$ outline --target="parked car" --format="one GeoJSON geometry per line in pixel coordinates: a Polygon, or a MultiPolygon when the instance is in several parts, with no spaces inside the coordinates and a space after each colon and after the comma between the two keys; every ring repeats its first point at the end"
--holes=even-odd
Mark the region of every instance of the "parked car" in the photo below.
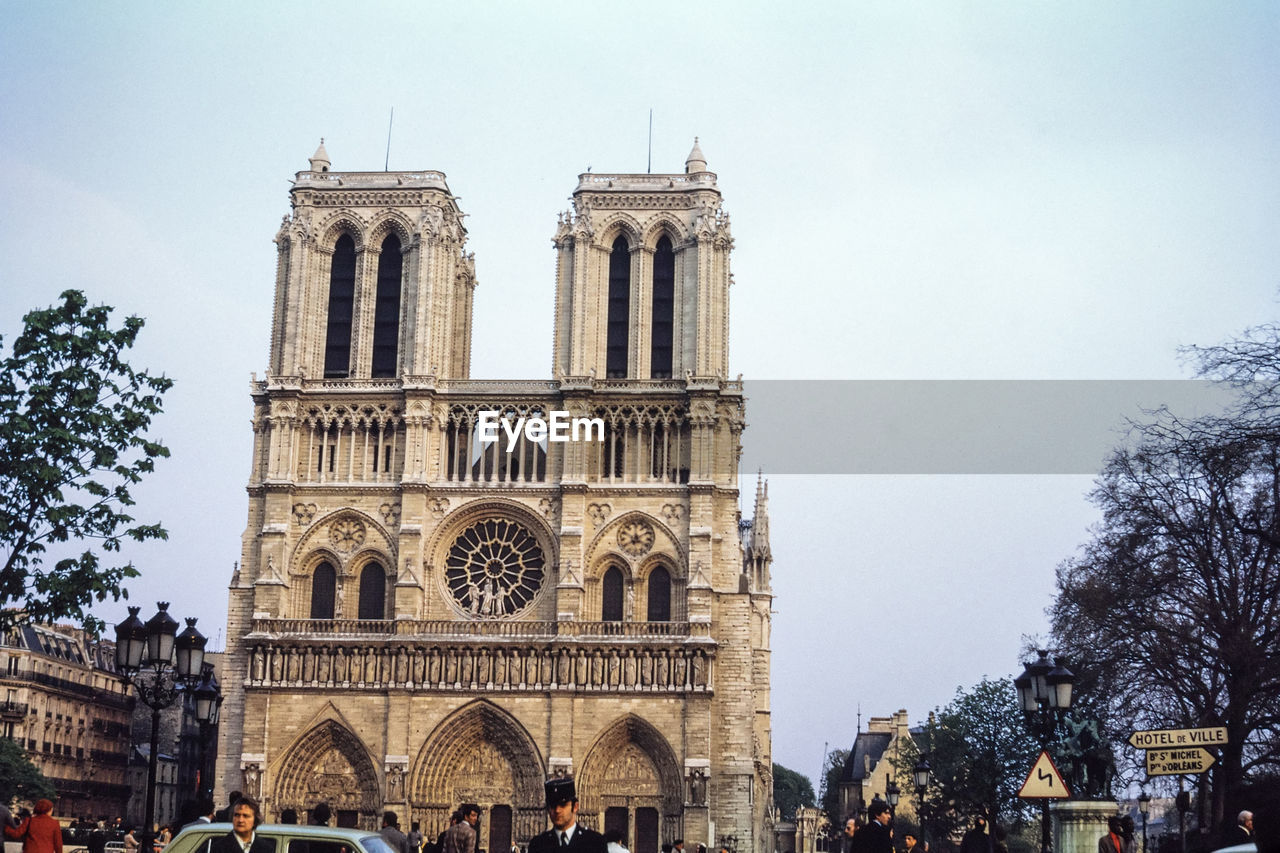
{"type": "MultiPolygon", "coordinates": [[[[377,833],[360,830],[317,826],[282,824],[263,824],[255,829],[256,839],[267,839],[274,846],[274,853],[395,853],[377,833]]],[[[165,853],[208,853],[212,840],[232,832],[231,823],[188,824],[165,848],[165,853]]]]}

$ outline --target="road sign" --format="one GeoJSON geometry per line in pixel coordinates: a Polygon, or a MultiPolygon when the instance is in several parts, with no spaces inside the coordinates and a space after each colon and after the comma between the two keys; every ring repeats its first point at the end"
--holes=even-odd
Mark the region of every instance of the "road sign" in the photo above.
{"type": "Polygon", "coordinates": [[[1216,761],[1216,755],[1201,747],[1160,749],[1148,749],[1145,754],[1146,758],[1146,771],[1148,776],[1199,774],[1209,769],[1216,761]]]}
{"type": "Polygon", "coordinates": [[[1177,747],[1212,747],[1224,745],[1228,742],[1226,727],[1199,728],[1141,731],[1133,732],[1127,742],[1132,746],[1141,749],[1165,749],[1177,747]]]}
{"type": "Polygon", "coordinates": [[[1018,794],[1021,799],[1049,799],[1070,798],[1071,794],[1064,780],[1047,752],[1042,751],[1033,766],[1018,794]]]}

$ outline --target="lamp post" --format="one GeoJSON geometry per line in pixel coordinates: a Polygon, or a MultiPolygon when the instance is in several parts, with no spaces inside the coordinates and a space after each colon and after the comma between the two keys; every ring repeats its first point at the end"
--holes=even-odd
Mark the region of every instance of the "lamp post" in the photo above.
{"type": "Polygon", "coordinates": [[[925,796],[931,777],[931,768],[927,760],[927,753],[922,753],[920,759],[912,769],[912,777],[918,801],[918,820],[920,836],[919,840],[924,850],[925,838],[925,823],[924,808],[925,796]]]}
{"type": "Polygon", "coordinates": [[[891,779],[887,782],[886,791],[886,800],[890,808],[891,817],[895,814],[896,806],[900,800],[900,789],[895,780],[891,779]]]}
{"type": "Polygon", "coordinates": [[[1150,808],[1151,797],[1144,789],[1138,798],[1138,807],[1139,813],[1142,819],[1142,853],[1146,853],[1147,849],[1147,826],[1150,808]]]}
{"type": "MultiPolygon", "coordinates": [[[[1024,665],[1024,672],[1013,681],[1028,730],[1038,739],[1043,750],[1047,750],[1063,719],[1071,707],[1075,675],[1058,660],[1050,663],[1047,650],[1038,650],[1038,660],[1024,665]]],[[[1041,853],[1052,853],[1051,823],[1048,799],[1041,799],[1042,836],[1041,841],[1041,853]]]]}
{"type": "Polygon", "coordinates": [[[211,775],[207,771],[207,751],[211,736],[218,726],[221,705],[223,701],[219,683],[214,673],[214,668],[211,663],[203,662],[201,669],[201,680],[192,693],[195,717],[199,725],[199,778],[196,790],[196,798],[200,799],[201,795],[212,795],[211,775]]]}
{"type": "Polygon", "coordinates": [[[195,628],[196,618],[188,618],[186,627],[181,634],[177,634],[178,624],[167,611],[168,602],[158,602],[156,614],[144,624],[138,618],[139,607],[128,607],[129,617],[116,626],[116,670],[136,689],[139,696],[152,712],[144,824],[139,849],[151,851],[154,839],[155,797],[160,719],[160,711],[174,703],[183,688],[193,688],[201,676],[206,640],[195,628]]]}

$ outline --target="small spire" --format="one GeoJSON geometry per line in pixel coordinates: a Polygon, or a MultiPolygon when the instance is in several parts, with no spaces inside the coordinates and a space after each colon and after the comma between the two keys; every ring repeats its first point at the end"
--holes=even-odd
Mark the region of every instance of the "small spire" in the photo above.
{"type": "Polygon", "coordinates": [[[310,159],[311,172],[328,172],[331,165],[330,159],[324,144],[324,138],[322,137],[319,145],[315,152],[310,159]]]}
{"type": "Polygon", "coordinates": [[[700,147],[698,137],[695,136],[694,144],[686,160],[686,174],[707,171],[707,164],[705,156],[700,147]]]}

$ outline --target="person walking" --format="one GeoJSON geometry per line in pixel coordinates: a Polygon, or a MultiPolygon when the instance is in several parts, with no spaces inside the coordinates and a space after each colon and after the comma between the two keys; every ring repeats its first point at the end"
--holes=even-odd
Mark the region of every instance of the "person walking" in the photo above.
{"type": "Polygon", "coordinates": [[[608,853],[608,847],[602,834],[577,824],[579,804],[573,777],[564,776],[547,780],[544,786],[545,803],[548,816],[553,828],[534,837],[529,845],[529,853],[608,853]]]}
{"type": "Polygon", "coordinates": [[[623,844],[623,836],[621,831],[617,829],[607,831],[604,835],[608,851],[608,853],[631,853],[623,844]]]}
{"type": "Polygon", "coordinates": [[[458,811],[459,820],[445,832],[442,838],[442,853],[475,853],[476,847],[476,836],[475,827],[478,823],[479,817],[479,806],[470,802],[461,805],[458,811]]]}
{"type": "Polygon", "coordinates": [[[993,848],[991,838],[987,831],[987,822],[983,816],[977,816],[974,821],[974,826],[963,835],[961,842],[960,853],[993,853],[993,848]]]}
{"type": "Polygon", "coordinates": [[[5,827],[5,836],[12,840],[21,840],[23,853],[62,853],[63,849],[61,825],[51,815],[53,805],[50,800],[42,798],[36,801],[34,814],[24,817],[16,828],[5,827]]]}
{"type": "Polygon", "coordinates": [[[399,830],[398,817],[394,811],[384,811],[382,826],[380,834],[395,853],[410,853],[410,848],[407,836],[399,830]]]}
{"type": "Polygon", "coordinates": [[[1108,834],[1101,836],[1098,841],[1097,846],[1098,853],[1126,853],[1120,819],[1116,816],[1108,817],[1108,834]]]}

